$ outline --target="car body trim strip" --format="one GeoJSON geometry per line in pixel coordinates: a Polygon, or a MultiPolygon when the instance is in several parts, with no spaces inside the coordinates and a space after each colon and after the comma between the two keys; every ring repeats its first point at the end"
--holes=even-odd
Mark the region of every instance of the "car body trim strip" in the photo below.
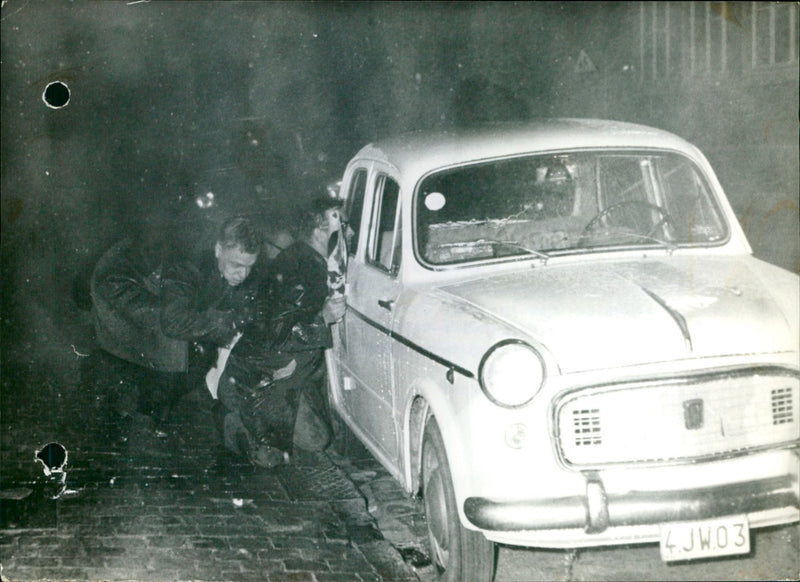
{"type": "Polygon", "coordinates": [[[348,305],[348,311],[366,323],[382,333],[437,363],[442,365],[468,378],[475,378],[475,374],[466,369],[435,354],[422,347],[401,335],[394,332],[368,317],[352,307],[348,305]]]}

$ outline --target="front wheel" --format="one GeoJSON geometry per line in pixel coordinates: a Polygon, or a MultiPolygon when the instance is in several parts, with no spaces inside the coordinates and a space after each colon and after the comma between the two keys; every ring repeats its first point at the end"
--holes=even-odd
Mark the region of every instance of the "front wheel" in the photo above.
{"type": "Polygon", "coordinates": [[[422,463],[423,495],[431,556],[442,581],[451,582],[489,582],[493,579],[495,560],[495,548],[493,543],[489,541],[479,532],[464,528],[459,519],[451,475],[442,437],[435,420],[431,418],[426,425],[423,442],[422,463]]]}

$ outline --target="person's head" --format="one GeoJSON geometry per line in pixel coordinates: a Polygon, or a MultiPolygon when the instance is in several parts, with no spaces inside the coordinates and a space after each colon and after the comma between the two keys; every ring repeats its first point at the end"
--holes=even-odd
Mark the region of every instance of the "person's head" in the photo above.
{"type": "Polygon", "coordinates": [[[339,230],[340,226],[344,228],[346,235],[352,234],[342,207],[342,201],[327,195],[319,195],[310,200],[299,215],[295,227],[295,234],[298,239],[303,240],[322,254],[326,254],[328,242],[332,234],[339,230]]]}
{"type": "Polygon", "coordinates": [[[294,238],[290,232],[283,228],[282,228],[269,232],[264,238],[264,255],[266,260],[270,261],[276,258],[278,254],[290,246],[294,242],[294,238]]]}
{"type": "Polygon", "coordinates": [[[318,195],[313,198],[303,207],[298,215],[294,225],[295,237],[307,243],[321,254],[325,254],[331,234],[338,230],[342,220],[342,201],[327,195],[318,195]]]}
{"type": "Polygon", "coordinates": [[[215,254],[219,271],[229,285],[236,286],[240,284],[247,278],[258,258],[262,242],[261,234],[249,218],[242,216],[235,216],[225,221],[220,230],[215,246],[215,254]]]}

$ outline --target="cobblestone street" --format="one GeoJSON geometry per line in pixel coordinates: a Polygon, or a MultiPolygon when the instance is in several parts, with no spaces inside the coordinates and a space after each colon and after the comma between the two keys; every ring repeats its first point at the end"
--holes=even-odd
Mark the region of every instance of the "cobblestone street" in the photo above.
{"type": "MultiPolygon", "coordinates": [[[[103,391],[87,382],[29,373],[14,374],[4,369],[2,421],[2,524],[0,550],[3,580],[308,580],[312,581],[419,580],[417,574],[379,530],[376,520],[368,511],[368,501],[354,483],[374,480],[377,474],[367,453],[350,455],[346,460],[334,453],[296,455],[292,463],[273,471],[260,470],[227,454],[216,441],[211,423],[194,393],[183,400],[165,437],[120,434],[106,416],[103,391]],[[56,474],[48,477],[34,454],[49,442],[61,443],[68,453],[63,482],[56,474]]],[[[398,502],[413,505],[391,481],[380,481],[391,486],[382,496],[398,496],[398,502]]],[[[413,508],[405,513],[411,519],[419,519],[413,508]]],[[[407,553],[412,559],[419,553],[411,546],[407,553]]],[[[92,358],[79,356],[86,368],[92,358]]],[[[409,529],[398,522],[406,539],[409,529]]]]}
{"type": "MultiPolygon", "coordinates": [[[[409,498],[374,458],[351,438],[322,454],[297,454],[292,463],[273,471],[260,470],[227,454],[218,442],[199,393],[183,399],[164,438],[122,434],[108,417],[105,390],[89,380],[92,363],[90,347],[68,347],[68,357],[49,366],[31,365],[3,369],[0,429],[0,570],[4,582],[52,580],[221,581],[392,581],[431,582],[437,578],[429,560],[421,499],[409,498]],[[35,454],[49,443],[60,443],[68,454],[63,481],[58,474],[47,476],[35,454]]],[[[527,582],[553,580],[798,580],[799,526],[754,532],[752,556],[668,565],[660,561],[657,545],[571,551],[499,547],[496,582],[527,582]]]]}

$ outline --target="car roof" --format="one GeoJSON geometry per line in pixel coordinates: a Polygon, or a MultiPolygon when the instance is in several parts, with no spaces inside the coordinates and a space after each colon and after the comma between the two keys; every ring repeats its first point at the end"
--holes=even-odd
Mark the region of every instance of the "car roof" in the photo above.
{"type": "Polygon", "coordinates": [[[671,149],[693,154],[697,152],[691,144],[674,134],[647,126],[625,122],[595,119],[558,118],[519,123],[498,123],[470,128],[412,132],[372,143],[364,147],[356,154],[355,159],[370,159],[388,163],[402,172],[421,174],[434,169],[462,163],[526,153],[601,147],[618,148],[650,148],[671,149]]]}

